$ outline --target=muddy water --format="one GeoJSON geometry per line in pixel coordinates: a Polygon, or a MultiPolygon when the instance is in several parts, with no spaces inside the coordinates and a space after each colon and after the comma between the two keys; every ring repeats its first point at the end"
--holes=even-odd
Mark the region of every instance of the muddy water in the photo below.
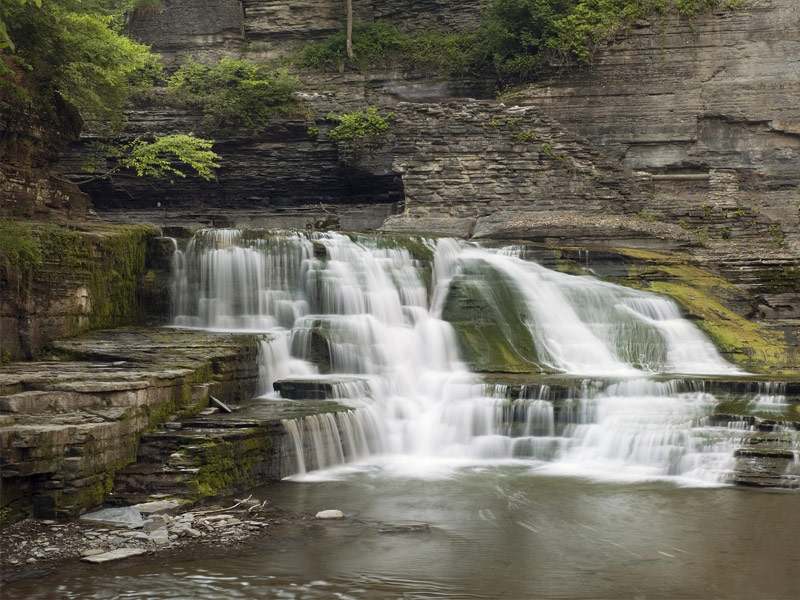
{"type": "Polygon", "coordinates": [[[322,523],[322,533],[274,547],[256,545],[245,551],[189,560],[180,557],[154,564],[73,567],[39,580],[13,582],[2,590],[3,599],[108,598],[264,599],[269,598],[504,598],[800,598],[800,532],[797,525],[798,494],[726,488],[682,488],[663,483],[622,484],[536,475],[523,466],[508,465],[484,470],[474,467],[427,480],[390,477],[380,473],[350,472],[333,481],[285,482],[257,491],[278,505],[311,512],[336,507],[348,514],[346,521],[322,523]],[[428,523],[428,531],[393,531],[411,523],[428,523]]]}

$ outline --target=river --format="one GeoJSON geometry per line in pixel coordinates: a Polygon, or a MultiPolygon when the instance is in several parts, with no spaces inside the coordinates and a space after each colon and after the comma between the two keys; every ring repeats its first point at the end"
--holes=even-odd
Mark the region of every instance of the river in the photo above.
{"type": "Polygon", "coordinates": [[[660,482],[624,484],[538,474],[527,466],[511,464],[457,469],[423,478],[387,476],[381,469],[349,470],[315,481],[288,481],[256,490],[256,495],[281,506],[308,512],[337,507],[346,513],[346,520],[322,523],[323,533],[277,546],[255,546],[241,553],[186,560],[180,558],[131,566],[71,567],[43,580],[15,582],[4,589],[5,599],[155,599],[302,599],[379,599],[665,598],[725,598],[788,599],[800,597],[800,543],[796,525],[798,501],[796,493],[729,488],[689,488],[660,482]],[[427,523],[428,531],[391,532],[394,525],[427,523]]]}

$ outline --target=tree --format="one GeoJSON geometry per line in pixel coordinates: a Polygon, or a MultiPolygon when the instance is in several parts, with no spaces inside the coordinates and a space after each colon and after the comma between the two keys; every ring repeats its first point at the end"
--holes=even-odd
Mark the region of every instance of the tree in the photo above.
{"type": "Polygon", "coordinates": [[[136,138],[132,142],[103,148],[105,154],[115,158],[117,164],[109,170],[76,183],[82,184],[111,176],[124,168],[135,171],[137,175],[159,178],[171,175],[185,178],[186,174],[176,166],[176,162],[187,166],[207,181],[213,177],[213,169],[219,167],[217,154],[210,150],[213,144],[212,140],[197,138],[192,134],[174,134],[163,136],[156,136],[152,142],[136,138]]]}
{"type": "MultiPolygon", "coordinates": [[[[125,122],[124,109],[133,91],[149,87],[160,70],[159,57],[151,53],[148,46],[131,40],[122,33],[122,13],[113,6],[111,0],[0,0],[2,4],[0,35],[0,105],[5,119],[26,122],[32,118],[41,124],[59,131],[73,131],[76,114],[80,123],[91,122],[94,129],[112,140],[122,132],[125,122]]],[[[154,176],[177,172],[176,168],[168,168],[163,161],[177,160],[208,178],[218,156],[210,151],[212,141],[198,139],[191,135],[159,137],[153,142],[138,140],[125,144],[117,144],[119,165],[133,168],[140,175],[154,176]]]]}
{"type": "Polygon", "coordinates": [[[352,45],[353,16],[353,11],[352,0],[346,0],[346,51],[348,58],[353,59],[354,55],[352,45]]]}

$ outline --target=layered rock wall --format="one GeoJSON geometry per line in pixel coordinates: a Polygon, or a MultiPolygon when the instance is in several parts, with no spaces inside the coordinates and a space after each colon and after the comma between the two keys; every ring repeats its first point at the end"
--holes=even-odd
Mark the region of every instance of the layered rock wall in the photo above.
{"type": "Polygon", "coordinates": [[[15,265],[6,262],[0,272],[3,291],[0,307],[1,348],[5,361],[35,358],[53,340],[92,329],[136,323],[140,316],[139,294],[142,281],[149,274],[145,263],[148,242],[158,235],[157,229],[146,226],[105,226],[89,231],[80,232],[65,228],[40,226],[35,234],[41,254],[41,264],[15,265]]]}
{"type": "Polygon", "coordinates": [[[609,211],[634,213],[641,209],[649,187],[649,181],[639,179],[610,160],[584,139],[569,132],[538,110],[519,106],[509,107],[493,102],[456,101],[436,104],[402,104],[397,107],[395,158],[394,168],[402,176],[406,198],[405,211],[406,216],[481,217],[499,211],[579,210],[592,213],[609,211]]]}
{"type": "Polygon", "coordinates": [[[207,407],[211,395],[233,402],[254,396],[258,374],[256,341],[253,337],[152,330],[119,330],[96,333],[76,340],[57,344],[58,350],[71,360],[19,364],[0,368],[0,470],[2,478],[0,505],[18,516],[67,517],[103,503],[105,494],[111,491],[116,471],[135,460],[140,437],[176,415],[195,413],[207,407]]]}
{"type": "Polygon", "coordinates": [[[678,211],[685,208],[684,196],[692,196],[711,206],[730,206],[757,211],[780,226],[796,242],[800,241],[800,17],[795,0],[752,0],[738,10],[726,10],[689,19],[672,15],[645,20],[597,54],[589,67],[563,69],[525,92],[519,101],[533,104],[571,130],[588,138],[631,169],[667,176],[699,176],[695,179],[675,177],[670,186],[659,190],[652,207],[662,213],[673,203],[678,211]],[[707,189],[709,173],[724,170],[730,176],[726,197],[721,199],[707,189]]]}
{"type": "MultiPolygon", "coordinates": [[[[187,55],[203,62],[215,62],[221,56],[239,57],[243,53],[255,58],[277,58],[305,44],[319,41],[344,29],[346,21],[345,2],[341,0],[305,0],[289,3],[272,0],[164,0],[162,7],[139,9],[129,15],[128,29],[134,37],[153,46],[154,50],[162,54],[168,66],[179,64],[187,55]]],[[[448,32],[476,29],[480,22],[480,13],[483,2],[474,0],[456,3],[445,0],[427,0],[420,2],[403,1],[390,3],[370,2],[353,2],[354,22],[387,22],[405,30],[432,29],[448,32]]]]}

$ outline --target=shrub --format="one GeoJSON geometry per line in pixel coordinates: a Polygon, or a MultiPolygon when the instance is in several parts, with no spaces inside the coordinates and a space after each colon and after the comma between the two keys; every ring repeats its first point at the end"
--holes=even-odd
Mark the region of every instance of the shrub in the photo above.
{"type": "Polygon", "coordinates": [[[223,58],[216,66],[209,67],[190,60],[182,65],[168,81],[168,92],[176,99],[190,106],[201,108],[204,114],[203,127],[207,133],[223,128],[243,125],[251,129],[256,129],[266,124],[274,113],[294,110],[298,106],[295,91],[298,81],[284,69],[275,69],[263,64],[251,64],[246,61],[223,58]]]}
{"type": "Polygon", "coordinates": [[[385,144],[385,137],[389,130],[390,122],[394,117],[394,113],[390,113],[384,117],[379,115],[374,105],[362,111],[347,113],[337,116],[330,112],[326,118],[340,123],[327,134],[329,139],[340,144],[355,161],[366,151],[373,153],[385,144]]]}

